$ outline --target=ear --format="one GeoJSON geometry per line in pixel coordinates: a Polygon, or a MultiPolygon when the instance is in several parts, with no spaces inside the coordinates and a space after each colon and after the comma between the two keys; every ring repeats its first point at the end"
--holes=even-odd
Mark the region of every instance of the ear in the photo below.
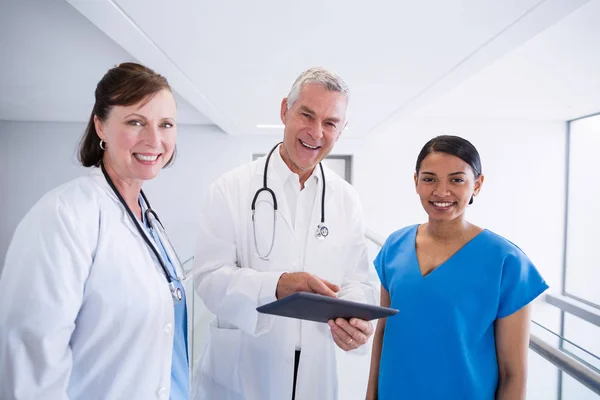
{"type": "Polygon", "coordinates": [[[101,120],[100,120],[95,114],[93,118],[94,124],[94,126],[97,134],[100,139],[105,141],[105,134],[103,128],[103,124],[101,120]]]}
{"type": "Polygon", "coordinates": [[[287,98],[284,98],[281,104],[280,117],[283,124],[286,125],[287,113],[288,109],[287,107],[288,101],[287,103],[287,98]]]}
{"type": "Polygon", "coordinates": [[[476,196],[479,194],[484,181],[484,175],[482,174],[475,180],[474,187],[474,191],[473,195],[476,196]]]}

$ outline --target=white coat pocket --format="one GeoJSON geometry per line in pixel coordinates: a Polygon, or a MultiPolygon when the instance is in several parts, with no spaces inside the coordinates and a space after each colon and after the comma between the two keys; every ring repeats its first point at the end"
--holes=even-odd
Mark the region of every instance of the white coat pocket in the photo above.
{"type": "Polygon", "coordinates": [[[242,330],[235,328],[219,328],[215,319],[210,326],[210,344],[206,349],[207,353],[204,357],[201,368],[201,373],[210,377],[217,383],[226,387],[230,390],[238,393],[241,391],[240,384],[239,370],[238,366],[242,340],[242,330]]]}

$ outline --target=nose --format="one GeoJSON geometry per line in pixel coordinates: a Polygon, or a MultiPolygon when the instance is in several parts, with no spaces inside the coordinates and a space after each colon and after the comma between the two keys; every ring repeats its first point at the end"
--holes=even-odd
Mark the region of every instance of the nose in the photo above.
{"type": "Polygon", "coordinates": [[[159,128],[153,124],[148,124],[145,130],[144,129],[145,138],[144,136],[144,141],[153,148],[156,148],[160,146],[161,140],[161,133],[159,128]]]}
{"type": "Polygon", "coordinates": [[[434,189],[433,194],[434,196],[439,197],[444,197],[450,194],[449,189],[449,188],[446,182],[441,181],[439,182],[438,182],[434,189]]]}
{"type": "Polygon", "coordinates": [[[321,139],[323,136],[323,130],[321,122],[319,120],[315,119],[311,125],[310,129],[309,130],[309,135],[312,139],[317,140],[321,139]]]}

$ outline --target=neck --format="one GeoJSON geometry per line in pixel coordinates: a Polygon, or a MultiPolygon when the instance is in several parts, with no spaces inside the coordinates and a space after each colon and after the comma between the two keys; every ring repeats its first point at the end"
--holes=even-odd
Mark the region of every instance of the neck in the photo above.
{"type": "Polygon", "coordinates": [[[441,242],[451,242],[463,236],[471,225],[461,216],[449,221],[432,220],[430,219],[424,228],[428,236],[429,236],[436,241],[441,242]]]}
{"type": "Polygon", "coordinates": [[[124,178],[116,172],[110,163],[105,163],[105,169],[112,181],[119,194],[122,196],[130,210],[141,219],[141,209],[138,200],[142,187],[142,181],[137,181],[124,178]]]}
{"type": "Polygon", "coordinates": [[[313,172],[314,168],[310,170],[302,170],[295,165],[292,161],[288,154],[284,144],[281,144],[279,150],[280,155],[282,159],[286,165],[291,171],[299,176],[299,179],[301,190],[303,190],[306,182],[313,172]]]}

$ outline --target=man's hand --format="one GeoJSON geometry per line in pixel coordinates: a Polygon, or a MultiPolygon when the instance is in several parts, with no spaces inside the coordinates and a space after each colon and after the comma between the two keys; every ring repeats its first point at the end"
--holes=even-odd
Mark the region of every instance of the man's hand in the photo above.
{"type": "Polygon", "coordinates": [[[365,344],[374,331],[372,324],[368,321],[362,320],[357,318],[353,318],[348,321],[342,318],[338,318],[334,321],[330,319],[328,322],[334,341],[338,347],[345,351],[348,351],[356,349],[365,344]]]}
{"type": "Polygon", "coordinates": [[[336,297],[336,292],[340,291],[338,286],[309,273],[305,272],[297,272],[293,273],[284,273],[279,279],[276,290],[276,296],[278,300],[297,292],[308,292],[315,293],[331,297],[336,297]]]}

